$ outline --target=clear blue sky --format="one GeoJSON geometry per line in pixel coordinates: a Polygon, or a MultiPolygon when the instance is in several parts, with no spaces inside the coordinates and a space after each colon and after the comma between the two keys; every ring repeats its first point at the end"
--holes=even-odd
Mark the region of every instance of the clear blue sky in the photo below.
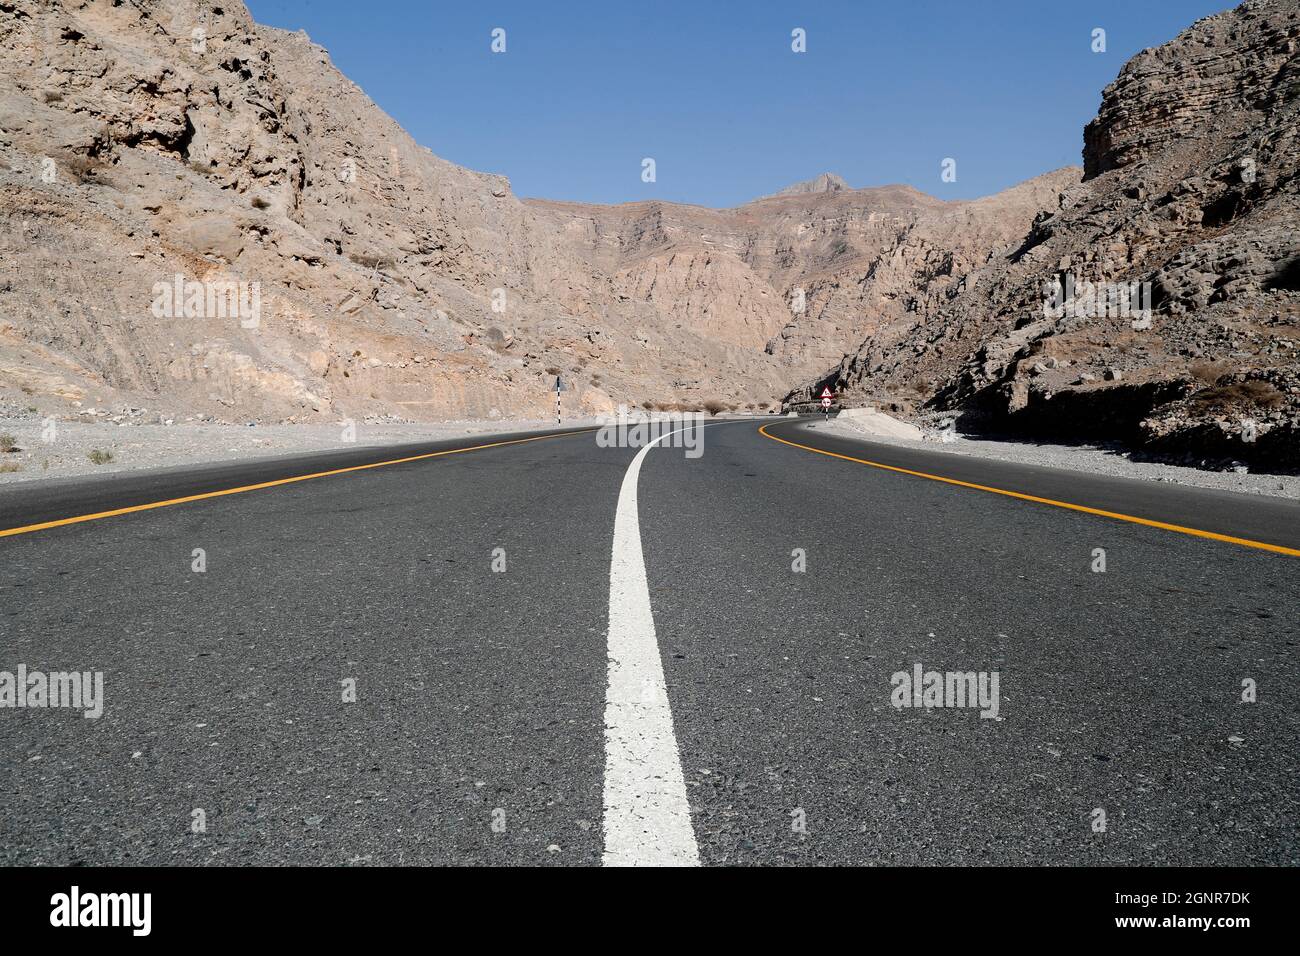
{"type": "Polygon", "coordinates": [[[1229,0],[831,0],[820,2],[632,0],[495,2],[486,0],[248,0],[257,21],[306,32],[329,51],[335,64],[424,145],[455,163],[508,176],[517,195],[607,203],[656,198],[718,207],[731,206],[825,171],[838,172],[854,187],[903,182],[946,199],[984,196],[1045,171],[1081,162],[1082,126],[1096,113],[1101,91],[1133,53],[1169,40],[1198,18],[1230,7],[1229,0]],[[957,159],[957,182],[942,183],[939,164],[946,157],[957,159]],[[506,30],[506,53],[492,54],[490,33],[496,26],[506,30]],[[641,182],[642,158],[656,159],[657,182],[641,182]],[[791,30],[807,31],[807,53],[791,52],[791,30]],[[1092,30],[1106,29],[1106,53],[1092,53],[1092,30]]]}

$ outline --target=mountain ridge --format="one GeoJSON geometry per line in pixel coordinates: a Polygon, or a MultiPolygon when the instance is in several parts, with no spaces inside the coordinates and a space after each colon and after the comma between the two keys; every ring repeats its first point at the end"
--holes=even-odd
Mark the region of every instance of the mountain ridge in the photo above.
{"type": "Polygon", "coordinates": [[[1198,21],[1167,44],[1138,53],[1103,92],[1101,108],[1083,132],[1084,179],[1038,216],[1019,247],[970,277],[966,290],[926,318],[867,338],[833,370],[787,395],[787,405],[807,404],[814,392],[829,385],[851,402],[889,402],[902,411],[958,414],[965,425],[1057,439],[1117,441],[1198,461],[1290,469],[1300,467],[1300,244],[1294,225],[1300,217],[1300,4],[1293,0],[1249,0],[1236,8],[1198,21]],[[1047,313],[1048,293],[1066,279],[1115,287],[1134,283],[1150,292],[1150,315],[1047,313]]]}
{"type": "Polygon", "coordinates": [[[45,415],[153,419],[308,421],[332,418],[540,417],[553,411],[553,368],[576,385],[564,398],[573,413],[603,413],[618,404],[697,407],[707,399],[766,409],[798,382],[841,357],[875,322],[873,301],[888,312],[903,272],[888,269],[887,288],[860,280],[880,255],[907,248],[907,235],[935,219],[975,259],[1024,232],[1036,211],[1018,205],[1004,222],[994,202],[968,223],[948,219],[950,206],[904,186],[792,195],[722,211],[654,202],[602,208],[517,199],[505,177],[460,168],[419,145],[341,72],[309,35],[256,24],[240,2],[213,9],[188,0],[74,7],[10,0],[0,27],[6,93],[0,96],[0,252],[0,401],[45,415]],[[150,314],[153,288],[178,276],[193,284],[258,283],[261,317],[255,329],[224,319],[150,314]]]}
{"type": "MultiPolygon", "coordinates": [[[[50,415],[281,421],[542,416],[553,411],[555,370],[576,386],[564,396],[571,413],[600,414],[618,405],[697,408],[706,400],[757,410],[829,382],[865,400],[880,394],[899,405],[1008,416],[1041,402],[1015,356],[1024,346],[1011,328],[1033,304],[1058,233],[1084,235],[1087,216],[1109,215],[1123,190],[1154,191],[1135,174],[1187,139],[1187,116],[1200,123],[1233,85],[1232,37],[1212,33],[1184,84],[1167,83],[1179,54],[1145,51],[1107,88],[1097,127],[1085,135],[1085,166],[1052,171],[980,200],[942,200],[903,184],[853,189],[829,173],[726,210],[649,200],[607,206],[515,197],[506,177],[457,167],[415,142],[304,34],[256,24],[240,2],[214,10],[189,0],[68,8],[25,0],[6,0],[0,28],[0,208],[0,402],[50,415]],[[220,316],[151,315],[152,290],[176,277],[200,284],[258,284],[261,316],[254,327],[220,316]],[[1175,119],[1143,124],[1151,112],[1175,119]]],[[[1291,189],[1274,163],[1251,190],[1203,187],[1209,216],[1231,222],[1264,188],[1291,189]]],[[[1196,307],[1200,265],[1169,260],[1154,279],[1163,309],[1196,307]]],[[[1235,16],[1284,45],[1295,39],[1280,22],[1295,0],[1249,0],[1235,16]]],[[[1276,53],[1248,47],[1239,72],[1290,90],[1276,53]]],[[[1172,195],[1136,222],[1184,209],[1188,199],[1172,195]]],[[[1289,281],[1270,258],[1254,285],[1289,281]]],[[[1273,225],[1265,258],[1290,247],[1273,225]]],[[[1113,264],[1091,272],[1118,280],[1133,272],[1113,264]]],[[[1290,162],[1284,127],[1270,153],[1290,162]]],[[[1044,427],[1069,434],[1059,415],[1044,427]]]]}

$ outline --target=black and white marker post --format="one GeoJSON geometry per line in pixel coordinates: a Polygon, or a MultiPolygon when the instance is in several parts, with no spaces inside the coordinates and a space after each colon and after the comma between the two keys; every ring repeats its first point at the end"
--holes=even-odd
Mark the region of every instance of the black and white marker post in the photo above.
{"type": "Polygon", "coordinates": [[[562,388],[562,384],[560,376],[557,375],[555,384],[556,400],[557,425],[562,424],[561,415],[561,406],[560,395],[562,388]]]}

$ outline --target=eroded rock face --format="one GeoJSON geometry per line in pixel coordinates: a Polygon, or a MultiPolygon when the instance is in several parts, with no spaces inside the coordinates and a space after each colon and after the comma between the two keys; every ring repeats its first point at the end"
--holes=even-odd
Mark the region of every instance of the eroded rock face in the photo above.
{"type": "MultiPolygon", "coordinates": [[[[0,187],[0,355],[5,363],[52,375],[93,402],[151,403],[166,414],[266,420],[415,413],[485,414],[491,403],[523,414],[549,404],[540,376],[520,375],[520,363],[475,340],[489,311],[482,293],[528,268],[533,230],[522,204],[487,200],[495,181],[439,160],[422,150],[330,65],[323,51],[304,37],[256,26],[240,3],[209,6],[173,0],[144,4],[15,2],[0,4],[0,187]],[[232,314],[201,294],[226,282],[257,289],[256,314],[232,314]],[[158,299],[174,281],[199,287],[197,301],[158,299]]],[[[18,386],[35,403],[54,391],[18,386]]]]}
{"type": "Polygon", "coordinates": [[[871,335],[835,369],[791,393],[788,402],[806,401],[826,383],[846,392],[849,400],[882,399],[905,407],[962,410],[970,424],[1029,430],[1047,437],[1113,439],[1204,457],[1248,461],[1271,467],[1300,468],[1300,136],[1300,4],[1295,0],[1252,0],[1234,10],[1199,21],[1172,42],[1134,57],[1104,94],[1102,109],[1085,131],[1085,181],[1062,191],[1052,209],[1039,216],[1017,247],[966,276],[963,289],[936,310],[871,335]],[[1152,309],[1149,318],[1100,307],[1052,310],[1048,291],[1066,278],[1113,287],[1149,283],[1152,309]]]}
{"type": "Polygon", "coordinates": [[[812,179],[793,184],[771,195],[763,198],[771,198],[812,193],[833,192],[850,189],[847,182],[836,173],[825,173],[812,179]]]}
{"type": "Polygon", "coordinates": [[[711,210],[657,202],[601,207],[517,200],[506,180],[446,163],[417,144],[330,64],[327,53],[304,36],[256,25],[241,3],[0,0],[0,398],[57,413],[85,404],[125,403],[171,417],[276,420],[386,416],[421,418],[551,415],[553,371],[561,371],[575,412],[616,402],[697,404],[709,398],[762,407],[832,362],[888,318],[927,306],[918,302],[1021,235],[1055,189],[1019,190],[1010,205],[945,203],[904,187],[854,191],[830,174],[735,210],[711,210]],[[257,306],[256,317],[220,308],[212,293],[228,285],[257,306]]]}
{"type": "MultiPolygon", "coordinates": [[[[1036,215],[1053,202],[1061,188],[1079,182],[1078,168],[1054,172],[990,198],[973,202],[944,202],[908,187],[799,189],[723,211],[651,201],[607,207],[531,200],[527,204],[550,221],[566,254],[584,262],[595,281],[586,291],[605,289],[603,311],[649,310],[644,321],[694,333],[701,340],[761,357],[764,377],[794,383],[839,360],[862,337],[911,316],[928,314],[967,274],[1019,241],[1036,215]]],[[[689,356],[663,358],[689,364],[689,356]]]]}
{"type": "Polygon", "coordinates": [[[1278,0],[1250,0],[1228,14],[1202,19],[1173,42],[1141,52],[1125,65],[1115,82],[1105,90],[1098,115],[1084,129],[1084,164],[1087,179],[1161,155],[1186,176],[1198,170],[1196,140],[1227,142],[1249,133],[1263,117],[1294,102],[1294,87],[1297,77],[1295,8],[1278,0]]]}

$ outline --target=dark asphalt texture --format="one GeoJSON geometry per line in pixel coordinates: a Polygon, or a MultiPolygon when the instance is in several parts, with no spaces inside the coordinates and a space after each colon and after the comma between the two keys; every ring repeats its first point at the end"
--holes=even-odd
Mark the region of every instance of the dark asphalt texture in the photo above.
{"type": "MultiPolygon", "coordinates": [[[[744,420],[709,426],[701,459],[654,448],[640,470],[640,526],[654,617],[700,857],[705,864],[1295,864],[1300,861],[1299,559],[931,481],[781,445],[744,420]],[[890,674],[923,668],[1000,673],[1000,720],[981,719],[975,709],[893,709],[890,674]],[[1241,703],[1244,678],[1258,682],[1258,703],[1241,703]],[[1107,572],[1091,571],[1093,548],[1106,549],[1107,572]],[[793,549],[805,549],[807,573],[792,572],[793,549]],[[1106,832],[1094,832],[1095,809],[1106,811],[1106,832]]],[[[0,539],[0,669],[104,670],[106,707],[98,721],[74,711],[0,709],[0,864],[596,864],[600,863],[608,583],[615,504],[633,449],[600,449],[589,432],[393,465],[0,539]],[[191,572],[192,549],[206,549],[207,572],[191,572]],[[341,680],[356,679],[357,703],[343,703],[341,680]],[[506,549],[507,572],[492,572],[493,548],[506,549]],[[207,832],[191,833],[194,809],[207,812],[207,832]]],[[[1300,548],[1300,503],[1079,474],[834,438],[807,421],[779,420],[773,434],[859,458],[1231,535],[1300,548]]],[[[498,439],[476,435],[457,442],[28,486],[0,493],[0,528],[498,439]]]]}
{"type": "MultiPolygon", "coordinates": [[[[596,451],[590,433],[414,462],[0,539],[0,593],[4,594],[2,669],[105,670],[105,714],[95,721],[70,711],[0,710],[0,863],[126,864],[598,863],[601,852],[602,723],[609,560],[617,490],[632,451],[596,451]],[[195,547],[207,550],[207,572],[190,571],[195,547]],[[356,679],[357,703],[342,703],[344,678],[356,679]],[[195,808],[207,813],[207,833],[190,832],[195,808]],[[494,548],[506,549],[506,573],[491,571],[494,548]],[[504,833],[490,829],[496,808],[504,809],[504,833]]],[[[270,477],[268,462],[224,470],[236,485],[270,477]]]]}

